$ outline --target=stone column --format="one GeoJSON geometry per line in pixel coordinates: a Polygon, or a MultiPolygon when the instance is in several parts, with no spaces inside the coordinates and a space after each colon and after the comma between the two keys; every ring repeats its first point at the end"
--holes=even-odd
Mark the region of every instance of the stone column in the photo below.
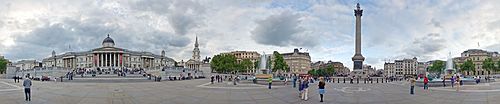
{"type": "Polygon", "coordinates": [[[104,53],[102,53],[103,63],[102,62],[102,67],[105,67],[106,65],[106,54],[104,53]]]}
{"type": "Polygon", "coordinates": [[[99,53],[100,59],[100,67],[103,67],[104,63],[104,58],[102,53],[99,53]]]}
{"type": "Polygon", "coordinates": [[[115,58],[114,56],[115,62],[114,60],[115,64],[115,67],[119,67],[118,62],[118,54],[116,53],[114,54],[115,58]]]}
{"type": "Polygon", "coordinates": [[[109,57],[108,53],[104,53],[104,66],[107,67],[108,67],[108,62],[109,60],[108,55],[109,57]]]}
{"type": "Polygon", "coordinates": [[[119,67],[119,63],[118,59],[119,61],[118,54],[117,53],[113,54],[115,55],[115,64],[116,62],[115,66],[118,67],[119,67]]]}
{"type": "Polygon", "coordinates": [[[111,57],[111,53],[106,54],[108,55],[108,67],[111,67],[111,61],[112,63],[111,57]]]}
{"type": "Polygon", "coordinates": [[[100,66],[101,62],[101,59],[102,61],[100,54],[101,53],[98,53],[96,54],[98,59],[97,63],[97,67],[102,67],[100,66]]]}
{"type": "Polygon", "coordinates": [[[100,63],[99,62],[99,67],[103,67],[104,57],[103,59],[103,54],[101,53],[99,53],[100,63]]]}
{"type": "Polygon", "coordinates": [[[113,61],[114,65],[112,66],[117,67],[117,58],[116,53],[113,53],[113,61]]]}
{"type": "Polygon", "coordinates": [[[113,53],[109,53],[110,59],[110,67],[113,67],[114,65],[113,61],[114,61],[113,57],[113,53]]]}

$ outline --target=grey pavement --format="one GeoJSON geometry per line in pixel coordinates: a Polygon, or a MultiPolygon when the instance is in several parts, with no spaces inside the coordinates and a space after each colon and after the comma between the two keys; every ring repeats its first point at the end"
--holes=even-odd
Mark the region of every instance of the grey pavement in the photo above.
{"type": "MultiPolygon", "coordinates": [[[[287,86],[275,87],[270,90],[266,87],[257,85],[247,89],[248,85],[243,85],[242,89],[234,89],[228,85],[208,85],[209,79],[204,79],[181,81],[141,82],[101,83],[97,83],[87,82],[83,83],[71,82],[44,82],[34,81],[32,91],[33,97],[31,102],[24,101],[24,96],[22,90],[15,86],[21,86],[21,83],[13,83],[13,80],[2,79],[0,82],[0,104],[100,104],[320,104],[316,84],[311,84],[309,92],[310,96],[308,101],[303,101],[298,98],[298,90],[290,85],[287,86]]],[[[408,83],[395,82],[394,83],[362,84],[327,83],[326,88],[325,100],[324,104],[499,104],[500,100],[500,92],[495,91],[487,92],[458,92],[446,90],[441,90],[446,88],[433,88],[432,86],[430,91],[425,91],[420,87],[416,87],[416,95],[410,95],[408,83]]]]}

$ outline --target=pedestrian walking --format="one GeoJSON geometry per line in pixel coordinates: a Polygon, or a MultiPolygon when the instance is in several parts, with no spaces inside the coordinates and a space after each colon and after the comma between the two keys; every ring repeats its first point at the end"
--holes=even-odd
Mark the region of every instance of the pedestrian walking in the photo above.
{"type": "Polygon", "coordinates": [[[478,76],[474,77],[474,78],[476,82],[476,84],[479,84],[479,77],[478,76]]]}
{"type": "Polygon", "coordinates": [[[427,76],[425,76],[424,79],[424,90],[428,90],[428,84],[429,80],[427,76]]]}
{"type": "Polygon", "coordinates": [[[25,93],[25,101],[31,101],[31,89],[30,89],[32,85],[32,83],[28,76],[29,76],[29,73],[23,82],[24,89],[25,93]]]}
{"type": "Polygon", "coordinates": [[[307,76],[303,82],[303,94],[302,92],[303,96],[302,94],[302,100],[303,100],[307,101],[308,99],[308,90],[309,84],[308,86],[309,82],[309,78],[307,76]]]}
{"type": "Polygon", "coordinates": [[[451,83],[452,89],[454,87],[455,81],[455,76],[452,76],[450,80],[452,81],[450,81],[451,83]]]}
{"type": "Polygon", "coordinates": [[[288,85],[288,78],[286,76],[284,79],[284,85],[288,85]]]}
{"type": "Polygon", "coordinates": [[[271,89],[272,81],[272,77],[269,77],[268,80],[268,89],[271,89]]]}
{"type": "Polygon", "coordinates": [[[302,96],[304,87],[303,82],[304,80],[301,78],[299,81],[299,89],[298,87],[299,94],[299,98],[303,99],[302,98],[302,96]]]}
{"type": "Polygon", "coordinates": [[[444,76],[443,75],[442,84],[443,82],[443,87],[446,87],[445,81],[446,77],[444,76]]]}
{"type": "Polygon", "coordinates": [[[297,78],[295,75],[293,78],[293,88],[297,87],[296,86],[297,78]]]}
{"type": "Polygon", "coordinates": [[[323,102],[323,95],[325,92],[325,82],[323,78],[324,77],[320,77],[320,81],[318,85],[318,89],[320,97],[320,102],[323,102]]]}
{"type": "Polygon", "coordinates": [[[411,76],[409,80],[410,82],[410,94],[413,95],[414,93],[414,87],[416,83],[416,80],[412,77],[411,76]]]}
{"type": "Polygon", "coordinates": [[[456,79],[455,85],[456,83],[455,87],[456,85],[456,91],[458,92],[460,89],[460,78],[458,76],[456,79]]]}
{"type": "Polygon", "coordinates": [[[353,84],[353,80],[354,76],[352,77],[350,77],[350,84],[353,84]]]}
{"type": "Polygon", "coordinates": [[[211,84],[215,83],[214,82],[214,75],[212,75],[211,78],[211,84]]]}

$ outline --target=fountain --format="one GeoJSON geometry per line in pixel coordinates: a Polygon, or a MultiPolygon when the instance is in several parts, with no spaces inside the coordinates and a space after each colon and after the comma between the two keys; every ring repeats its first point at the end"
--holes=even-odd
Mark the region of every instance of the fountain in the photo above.
{"type": "MultiPolygon", "coordinates": [[[[443,69],[443,72],[440,77],[442,78],[429,78],[429,86],[443,86],[443,81],[447,86],[451,86],[451,77],[456,73],[457,73],[456,69],[453,68],[453,62],[451,57],[451,53],[449,53],[446,63],[446,67],[447,68],[443,69]]],[[[474,85],[476,84],[474,79],[466,77],[460,76],[459,76],[463,84],[470,85],[474,85]]],[[[421,78],[417,80],[417,86],[423,86],[423,78],[421,78]]]]}
{"type": "Polygon", "coordinates": [[[259,72],[258,70],[255,74],[256,79],[257,78],[263,79],[267,78],[272,77],[272,75],[269,69],[268,70],[266,66],[267,64],[267,56],[264,51],[263,54],[261,56],[259,68],[259,72]]]}
{"type": "Polygon", "coordinates": [[[259,70],[260,70],[258,74],[265,74],[269,73],[269,72],[266,67],[267,63],[267,56],[264,51],[262,56],[261,54],[260,64],[259,66],[259,70]]]}
{"type": "Polygon", "coordinates": [[[442,73],[441,78],[445,78],[449,80],[453,75],[456,71],[453,67],[453,62],[451,56],[451,51],[448,56],[448,58],[446,64],[446,70],[445,68],[443,75],[442,73]]]}

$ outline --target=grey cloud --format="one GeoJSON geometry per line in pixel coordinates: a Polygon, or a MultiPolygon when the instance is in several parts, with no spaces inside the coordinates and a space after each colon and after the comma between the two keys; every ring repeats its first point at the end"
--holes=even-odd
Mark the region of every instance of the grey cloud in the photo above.
{"type": "Polygon", "coordinates": [[[487,26],[489,30],[494,30],[499,29],[500,31],[500,20],[496,20],[496,21],[489,23],[487,26]]]}
{"type": "Polygon", "coordinates": [[[403,50],[404,53],[411,56],[425,56],[441,50],[447,47],[445,45],[445,40],[441,38],[439,33],[430,33],[423,37],[418,38],[414,39],[412,43],[403,50]]]}
{"type": "Polygon", "coordinates": [[[142,1],[135,2],[135,5],[131,5],[131,7],[136,9],[138,10],[145,11],[149,11],[154,12],[159,14],[163,14],[168,13],[168,11],[172,4],[172,1],[168,0],[140,0],[142,1]]]}
{"type": "Polygon", "coordinates": [[[500,43],[495,43],[497,44],[490,45],[485,48],[487,49],[496,51],[500,50],[500,43]]]}
{"type": "Polygon", "coordinates": [[[317,42],[312,39],[311,34],[307,34],[306,30],[300,26],[301,20],[300,21],[301,16],[299,14],[295,14],[289,11],[285,11],[276,15],[272,15],[263,20],[256,21],[257,25],[258,26],[251,31],[252,36],[251,36],[253,40],[260,44],[279,46],[312,46],[310,47],[317,45],[317,42]]]}
{"type": "Polygon", "coordinates": [[[158,15],[165,15],[167,18],[167,20],[171,26],[174,30],[176,34],[183,35],[185,35],[190,30],[198,26],[203,24],[202,20],[204,19],[201,15],[206,12],[205,11],[205,7],[201,5],[197,2],[189,0],[168,1],[164,0],[155,0],[151,1],[140,1],[131,6],[131,7],[141,11],[149,11],[157,14],[158,15]]]}
{"type": "Polygon", "coordinates": [[[444,27],[442,27],[440,22],[434,18],[432,18],[429,24],[430,24],[435,27],[442,28],[444,27]]]}
{"type": "Polygon", "coordinates": [[[52,50],[56,50],[57,53],[60,53],[70,51],[87,51],[101,46],[101,42],[105,38],[107,34],[111,34],[111,36],[115,41],[117,47],[139,51],[149,51],[154,53],[158,53],[162,50],[167,49],[171,49],[169,53],[173,54],[176,51],[182,51],[182,47],[186,46],[191,42],[187,37],[175,35],[174,34],[157,30],[145,29],[140,28],[149,28],[139,25],[136,27],[122,27],[115,23],[107,23],[97,18],[93,18],[85,20],[76,20],[67,18],[60,23],[52,24],[46,22],[46,25],[39,28],[35,28],[32,32],[22,35],[16,35],[15,38],[16,45],[9,49],[7,55],[12,57],[14,59],[23,59],[30,58],[41,59],[49,55],[52,50]],[[131,28],[139,28],[138,30],[131,28]]]}
{"type": "MultiPolygon", "coordinates": [[[[150,33],[151,37],[147,40],[151,40],[153,41],[149,41],[153,44],[163,45],[167,47],[169,46],[178,47],[184,47],[191,43],[192,42],[188,39],[190,38],[180,36],[176,36],[173,34],[165,32],[157,31],[150,33]]],[[[161,47],[156,47],[159,48],[161,47]]]]}

